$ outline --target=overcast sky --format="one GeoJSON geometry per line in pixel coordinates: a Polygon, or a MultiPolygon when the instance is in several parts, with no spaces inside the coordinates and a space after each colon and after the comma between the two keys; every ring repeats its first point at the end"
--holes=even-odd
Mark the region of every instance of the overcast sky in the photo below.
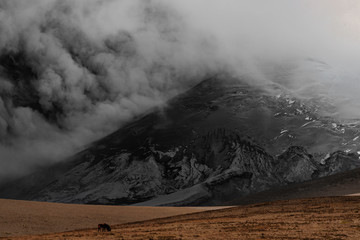
{"type": "MultiPolygon", "coordinates": [[[[295,89],[307,84],[316,84],[326,87],[330,96],[349,99],[338,103],[339,110],[349,117],[358,114],[358,106],[360,47],[360,3],[356,0],[189,0],[155,0],[151,1],[127,0],[0,0],[0,54],[10,59],[20,55],[25,65],[33,71],[36,76],[30,79],[14,79],[2,68],[0,78],[0,177],[24,173],[35,166],[64,159],[80,149],[86,144],[112,132],[134,117],[156,106],[164,104],[167,99],[187,89],[206,76],[221,71],[227,71],[236,76],[244,76],[255,81],[275,81],[267,71],[269,67],[294,63],[292,75],[287,80],[287,85],[295,89]],[[36,98],[37,108],[25,104],[19,105],[14,100],[18,94],[28,96],[30,90],[36,98]],[[325,62],[328,67],[320,70],[305,61],[308,57],[325,62]]],[[[15,60],[15,65],[19,65],[19,60],[15,60]]]]}

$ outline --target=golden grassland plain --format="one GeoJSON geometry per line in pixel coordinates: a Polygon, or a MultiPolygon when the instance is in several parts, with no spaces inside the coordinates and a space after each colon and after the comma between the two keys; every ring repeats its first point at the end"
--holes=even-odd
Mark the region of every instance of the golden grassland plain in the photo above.
{"type": "Polygon", "coordinates": [[[138,221],[142,221],[157,218],[162,218],[177,215],[190,213],[219,208],[193,207],[146,207],[114,206],[92,205],[68,204],[14,200],[0,199],[0,237],[4,237],[62,232],[71,230],[96,227],[98,223],[107,223],[111,225],[138,221]]]}
{"type": "MultiPolygon", "coordinates": [[[[7,237],[3,239],[47,240],[54,239],[62,240],[79,239],[96,239],[137,240],[141,239],[148,240],[174,240],[197,239],[201,240],[210,239],[360,239],[360,197],[354,196],[346,196],[342,197],[330,197],[288,200],[248,205],[194,213],[189,213],[184,210],[188,208],[180,208],[180,213],[183,209],[183,215],[123,224],[113,225],[111,232],[98,232],[96,226],[86,229],[40,235],[32,235],[17,237],[7,237]]],[[[159,208],[154,218],[158,217],[167,208],[159,208]]]]}

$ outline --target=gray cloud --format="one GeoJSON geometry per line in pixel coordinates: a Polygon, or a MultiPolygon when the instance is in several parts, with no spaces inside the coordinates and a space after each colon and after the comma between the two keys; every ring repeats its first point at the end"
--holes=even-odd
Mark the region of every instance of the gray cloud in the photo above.
{"type": "Polygon", "coordinates": [[[360,4],[357,0],[335,1],[321,0],[317,1],[307,0],[298,1],[278,0],[273,1],[259,0],[254,1],[240,0],[209,1],[203,0],[192,1],[186,0],[174,2],[176,8],[185,13],[187,23],[200,30],[206,32],[215,39],[218,47],[217,56],[237,75],[244,75],[255,81],[277,81],[307,98],[323,94],[331,98],[343,117],[359,117],[358,110],[360,100],[358,96],[360,71],[357,65],[360,59],[360,16],[360,4]]]}
{"type": "Polygon", "coordinates": [[[151,108],[162,104],[168,99],[192,85],[194,79],[200,79],[210,72],[210,62],[205,60],[211,52],[206,43],[206,39],[188,29],[181,16],[170,6],[160,1],[86,1],[82,0],[74,1],[36,0],[26,1],[2,0],[0,4],[0,50],[1,54],[0,143],[0,175],[5,177],[15,173],[22,174],[32,167],[59,160],[73,153],[85,144],[113,131],[127,121],[151,108]]]}
{"type": "Polygon", "coordinates": [[[164,104],[167,99],[185,90],[206,76],[215,72],[226,71],[238,76],[244,76],[255,81],[276,81],[305,95],[310,93],[307,89],[317,89],[314,94],[323,93],[340,98],[349,97],[349,102],[338,102],[339,110],[349,115],[356,109],[359,70],[356,65],[360,56],[359,37],[360,21],[357,14],[360,8],[356,1],[298,1],[278,0],[274,1],[204,0],[75,0],[0,0],[0,176],[5,177],[25,173],[37,166],[64,159],[87,144],[115,130],[127,121],[153,107],[164,104]],[[309,57],[325,61],[326,65],[307,61],[309,57]]]}

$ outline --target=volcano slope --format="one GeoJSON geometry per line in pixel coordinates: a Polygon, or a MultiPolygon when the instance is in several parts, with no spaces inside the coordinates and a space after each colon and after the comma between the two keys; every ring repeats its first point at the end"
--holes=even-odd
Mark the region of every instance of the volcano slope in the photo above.
{"type": "Polygon", "coordinates": [[[359,156],[356,151],[359,144],[360,126],[356,121],[340,121],[335,118],[335,108],[321,97],[304,98],[286,90],[278,84],[251,83],[229,77],[217,76],[205,80],[188,91],[171,100],[162,108],[156,109],[97,142],[93,143],[90,147],[64,162],[44,169],[18,180],[7,183],[0,188],[0,197],[33,200],[75,203],[159,205],[209,205],[220,204],[235,198],[293,183],[303,182],[360,167],[359,156]]]}

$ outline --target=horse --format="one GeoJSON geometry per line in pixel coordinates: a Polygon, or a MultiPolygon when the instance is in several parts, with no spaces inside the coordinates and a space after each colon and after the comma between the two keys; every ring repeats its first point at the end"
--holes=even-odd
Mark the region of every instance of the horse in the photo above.
{"type": "Polygon", "coordinates": [[[98,232],[101,231],[107,231],[105,230],[110,231],[111,231],[111,228],[108,224],[104,223],[102,224],[98,224],[98,232]]]}

